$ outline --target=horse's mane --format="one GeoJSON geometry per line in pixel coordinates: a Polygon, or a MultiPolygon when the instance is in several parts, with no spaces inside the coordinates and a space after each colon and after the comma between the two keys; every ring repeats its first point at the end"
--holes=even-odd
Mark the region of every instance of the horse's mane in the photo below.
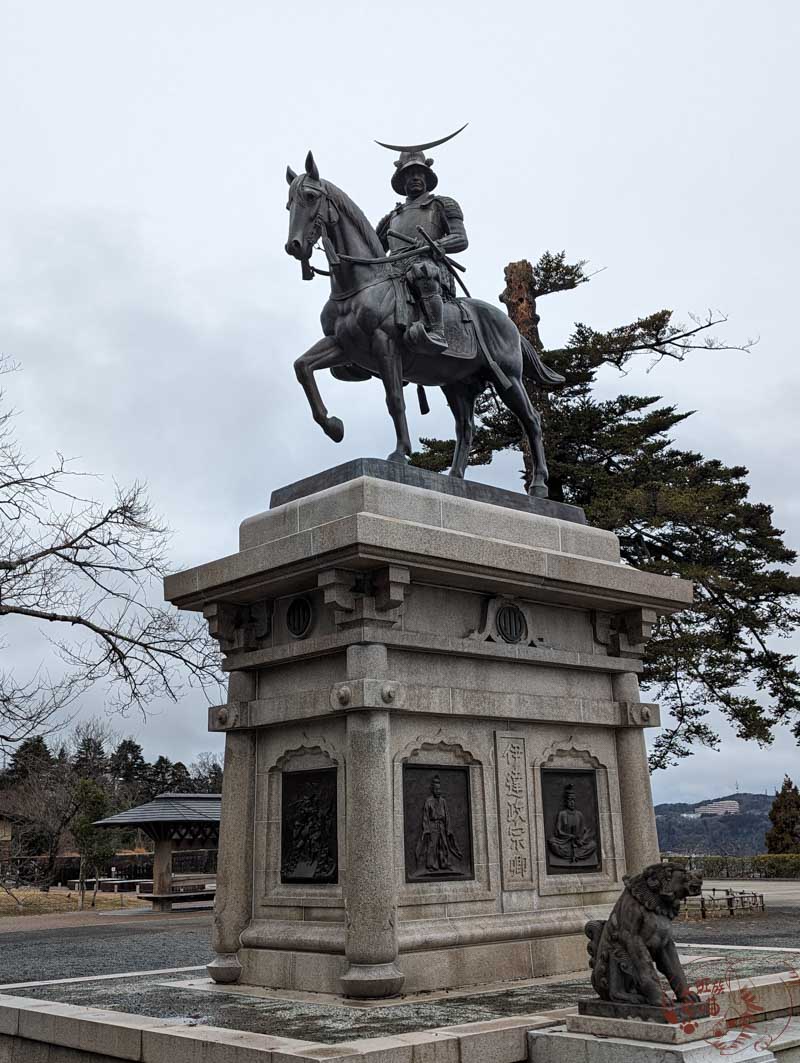
{"type": "Polygon", "coordinates": [[[330,200],[341,214],[347,217],[353,224],[368,245],[372,254],[377,257],[383,257],[385,253],[375,230],[366,216],[358,205],[344,192],[331,182],[323,179],[321,182],[330,200]]]}

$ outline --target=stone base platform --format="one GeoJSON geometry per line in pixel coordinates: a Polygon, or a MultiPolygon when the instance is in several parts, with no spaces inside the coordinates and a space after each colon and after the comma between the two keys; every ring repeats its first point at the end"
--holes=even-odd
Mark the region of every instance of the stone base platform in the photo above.
{"type": "Polygon", "coordinates": [[[167,578],[164,595],[179,608],[204,614],[230,677],[227,702],[209,711],[209,730],[226,736],[212,977],[219,981],[369,998],[555,975],[585,967],[586,920],[605,918],[622,888],[623,876],[659,859],[643,730],[659,724],[658,706],[641,701],[637,678],[655,621],[689,604],[692,585],[624,565],[616,535],[586,525],[580,509],[365,457],[274,491],[269,509],[242,522],[237,552],[167,578]]]}
{"type": "Polygon", "coordinates": [[[559,1021],[557,1014],[523,1015],[376,1037],[367,1037],[331,1044],[205,1025],[186,1025],[177,1020],[163,1019],[0,994],[0,1060],[16,1063],[111,1063],[120,1059],[142,1063],[318,1063],[323,1060],[335,1060],[339,1063],[523,1063],[527,1053],[527,1034],[532,1028],[545,1027],[559,1021]]]}
{"type": "Polygon", "coordinates": [[[642,1017],[628,1018],[586,1013],[586,1002],[579,1002],[580,1013],[567,1015],[564,1026],[529,1032],[529,1063],[657,1063],[711,1063],[729,1057],[741,1063],[798,1063],[800,1059],[800,1019],[794,1017],[800,1010],[800,981],[794,971],[786,974],[719,981],[698,1005],[676,1005],[674,1013],[667,1022],[661,1008],[649,1021],[642,1017]]]}
{"type": "MultiPolygon", "coordinates": [[[[680,1061],[703,1063],[731,1058],[739,1063],[797,1063],[800,1058],[800,1023],[794,1017],[800,985],[789,960],[777,954],[742,953],[740,969],[752,974],[705,998],[715,1003],[714,1029],[707,1028],[703,1022],[666,1025],[576,1015],[572,1006],[586,992],[588,972],[576,978],[541,979],[513,985],[494,984],[467,991],[416,994],[391,1001],[350,1001],[340,997],[243,986],[220,986],[201,976],[157,972],[9,986],[0,997],[0,1062],[5,1063],[110,1063],[119,1059],[140,1063],[308,1063],[329,1059],[349,1063],[528,1063],[624,1063],[680,1061]],[[582,1023],[596,1023],[594,1032],[580,1028],[582,1023]],[[774,973],[757,975],[770,966],[774,973]]],[[[709,961],[688,959],[705,982],[723,985],[725,966],[718,957],[709,961]]]]}
{"type": "MultiPolygon", "coordinates": [[[[574,909],[564,913],[565,924],[574,931],[568,935],[482,942],[446,949],[420,949],[399,954],[395,965],[403,977],[403,995],[431,992],[451,986],[478,986],[488,978],[493,982],[506,981],[510,984],[528,979],[556,976],[582,970],[586,961],[585,937],[576,923],[574,909]]],[[[348,967],[347,956],[320,952],[296,952],[286,949],[243,948],[239,952],[241,967],[239,984],[243,986],[273,986],[301,992],[310,992],[359,997],[360,993],[348,993],[345,977],[348,967]]],[[[543,918],[541,923],[545,933],[551,929],[543,918]]],[[[393,996],[396,990],[375,996],[393,996]]],[[[427,933],[427,928],[420,927],[420,935],[427,933]]],[[[476,937],[483,928],[474,927],[476,937]]],[[[212,977],[216,977],[216,969],[210,970],[212,977]]]]}
{"type": "Polygon", "coordinates": [[[672,1044],[602,1034],[572,1033],[563,1028],[534,1031],[529,1032],[529,1063],[718,1063],[729,1058],[738,1063],[797,1063],[800,1059],[800,1020],[792,1019],[787,1023],[780,1019],[755,1025],[746,1031],[731,1029],[722,1038],[711,1040],[702,1039],[672,1044]]]}

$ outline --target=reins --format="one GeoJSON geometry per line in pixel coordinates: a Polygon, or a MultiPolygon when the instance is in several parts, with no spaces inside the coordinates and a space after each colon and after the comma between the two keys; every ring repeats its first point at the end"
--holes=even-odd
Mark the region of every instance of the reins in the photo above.
{"type": "MultiPolygon", "coordinates": [[[[328,193],[323,190],[322,196],[328,217],[323,219],[321,206],[315,215],[313,224],[320,229],[319,235],[322,239],[323,247],[330,269],[326,270],[314,266],[306,259],[311,276],[319,275],[332,278],[335,269],[341,262],[353,265],[376,265],[385,264],[389,261],[402,261],[419,255],[422,248],[416,247],[384,257],[360,257],[337,252],[329,236],[329,230],[332,226],[331,211],[332,204],[328,193]]],[[[370,281],[343,294],[330,296],[338,301],[347,298],[368,287],[395,279],[393,276],[370,281]]]]}

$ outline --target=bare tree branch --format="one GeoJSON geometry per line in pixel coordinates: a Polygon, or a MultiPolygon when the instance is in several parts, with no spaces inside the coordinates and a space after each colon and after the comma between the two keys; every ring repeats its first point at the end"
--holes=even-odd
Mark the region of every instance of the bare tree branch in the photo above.
{"type": "MultiPolygon", "coordinates": [[[[218,698],[220,678],[218,652],[201,622],[160,603],[161,581],[169,571],[167,556],[170,532],[153,512],[144,485],[116,486],[111,506],[78,494],[76,480],[85,478],[61,454],[49,468],[37,469],[25,457],[13,433],[13,411],[0,408],[0,616],[46,628],[65,628],[65,635],[44,636],[44,641],[54,647],[64,666],[64,675],[52,679],[43,667],[22,681],[11,672],[0,670],[0,742],[17,743],[34,733],[45,733],[63,721],[63,715],[93,683],[108,683],[108,704],[122,710],[135,706],[144,711],[152,700],[165,696],[176,700],[187,683],[209,690],[209,701],[218,698]]],[[[0,374],[17,368],[0,357],[0,374]]]]}

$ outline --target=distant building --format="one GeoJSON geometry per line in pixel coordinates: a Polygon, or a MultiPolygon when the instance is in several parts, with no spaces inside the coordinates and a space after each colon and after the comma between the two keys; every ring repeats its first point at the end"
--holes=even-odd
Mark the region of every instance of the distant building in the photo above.
{"type": "Polygon", "coordinates": [[[731,815],[739,814],[740,810],[739,802],[735,800],[723,800],[708,803],[697,807],[695,811],[698,816],[703,817],[709,817],[731,815]]]}

